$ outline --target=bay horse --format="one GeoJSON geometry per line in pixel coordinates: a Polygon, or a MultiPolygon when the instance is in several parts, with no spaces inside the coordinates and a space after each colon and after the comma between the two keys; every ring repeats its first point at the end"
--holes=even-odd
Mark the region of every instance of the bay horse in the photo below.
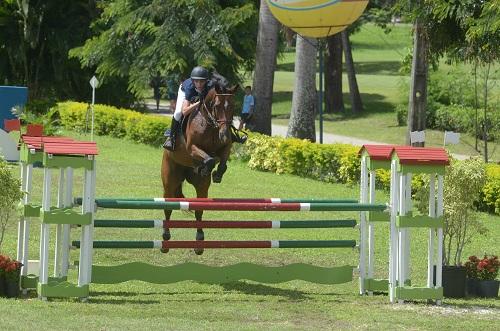
{"type": "MultiPolygon", "coordinates": [[[[227,168],[227,162],[232,147],[231,130],[234,109],[233,96],[238,89],[238,85],[227,89],[227,81],[223,77],[223,81],[218,80],[200,103],[199,107],[192,112],[185,120],[187,124],[181,126],[186,129],[179,134],[174,151],[164,150],[161,168],[161,175],[164,191],[163,198],[183,198],[182,185],[185,180],[194,186],[198,198],[207,198],[212,179],[214,183],[220,183],[227,168]],[[212,172],[218,162],[217,169],[212,172]]],[[[204,231],[198,227],[195,240],[204,240],[204,231]]],[[[163,240],[170,240],[171,236],[169,228],[164,228],[163,240]]],[[[203,211],[195,211],[196,221],[202,221],[203,211]]],[[[164,210],[165,220],[170,220],[172,210],[164,210]]],[[[203,248],[196,248],[194,252],[200,256],[203,252],[203,248]]],[[[169,249],[161,249],[165,254],[169,249]]]]}

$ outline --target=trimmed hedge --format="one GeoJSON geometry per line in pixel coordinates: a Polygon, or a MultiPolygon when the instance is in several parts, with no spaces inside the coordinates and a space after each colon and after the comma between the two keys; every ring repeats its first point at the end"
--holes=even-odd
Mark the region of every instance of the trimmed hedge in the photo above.
{"type": "MultiPolygon", "coordinates": [[[[94,107],[94,133],[98,135],[107,135],[119,138],[127,138],[136,142],[153,145],[161,145],[164,141],[164,131],[170,127],[170,118],[157,116],[146,115],[132,110],[122,109],[110,106],[96,104],[94,107]]],[[[87,113],[88,105],[84,103],[74,102],[59,102],[55,108],[59,113],[62,125],[66,128],[81,132],[86,129],[90,131],[90,118],[87,123],[87,113]]]]}
{"type": "MultiPolygon", "coordinates": [[[[234,152],[233,156],[247,162],[250,168],[258,170],[274,172],[278,174],[291,174],[323,181],[350,184],[358,184],[360,175],[359,147],[345,144],[318,144],[303,140],[293,138],[271,137],[252,132],[246,144],[233,144],[234,152]]],[[[164,140],[163,132],[169,128],[170,118],[142,114],[134,111],[102,105],[94,105],[95,125],[94,132],[98,135],[108,135],[119,138],[126,138],[136,142],[155,145],[160,145],[164,140]]],[[[478,199],[477,205],[480,210],[500,214],[500,165],[488,164],[486,169],[487,181],[478,199]]],[[[56,108],[60,115],[62,125],[66,128],[82,132],[86,127],[87,104],[74,102],[63,102],[57,104],[56,108]]],[[[388,171],[377,170],[377,185],[380,188],[388,190],[390,183],[390,175],[388,171]]],[[[412,186],[416,191],[424,182],[422,176],[413,176],[412,186]]]]}

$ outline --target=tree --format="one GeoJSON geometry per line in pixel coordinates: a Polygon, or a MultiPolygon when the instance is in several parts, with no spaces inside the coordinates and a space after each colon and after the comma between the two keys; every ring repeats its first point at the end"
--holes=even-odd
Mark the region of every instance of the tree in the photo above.
{"type": "Polygon", "coordinates": [[[84,67],[94,68],[103,82],[112,81],[117,78],[125,78],[128,83],[128,89],[140,98],[151,77],[157,70],[164,75],[173,72],[187,78],[194,65],[202,65],[216,70],[233,82],[240,81],[239,68],[248,69],[253,67],[255,50],[255,28],[258,23],[254,4],[247,2],[229,2],[213,0],[204,0],[193,2],[189,0],[114,0],[102,2],[103,10],[100,16],[92,24],[95,36],[87,40],[83,46],[74,49],[70,52],[71,56],[77,58],[84,67]]]}
{"type": "Polygon", "coordinates": [[[81,70],[78,61],[68,59],[68,50],[79,45],[90,35],[88,29],[91,20],[96,11],[94,1],[82,0],[69,1],[43,0],[5,0],[0,3],[0,77],[4,78],[2,83],[21,85],[29,87],[30,99],[55,97],[80,99],[84,97],[87,90],[88,80],[91,75],[87,70],[81,70]]]}
{"type": "Polygon", "coordinates": [[[315,141],[315,117],[317,101],[316,84],[315,78],[316,70],[316,64],[317,42],[315,39],[298,36],[297,37],[295,69],[295,83],[293,95],[291,115],[287,132],[287,136],[315,141]]]}
{"type": "Polygon", "coordinates": [[[353,114],[360,114],[363,110],[363,106],[356,77],[353,58],[352,56],[351,45],[349,38],[349,33],[348,29],[341,31],[342,42],[344,53],[346,65],[346,69],[348,77],[350,97],[351,101],[351,110],[353,114]]]}
{"type": "MultiPolygon", "coordinates": [[[[411,73],[409,99],[408,112],[408,120],[406,140],[407,145],[411,145],[410,132],[425,130],[426,126],[427,81],[428,71],[428,61],[427,54],[429,50],[428,33],[427,29],[421,19],[417,19],[414,24],[414,37],[413,56],[411,73]]],[[[415,146],[424,146],[424,141],[411,144],[415,146]]]]}
{"type": "Polygon", "coordinates": [[[274,78],[274,73],[276,66],[276,58],[278,50],[278,41],[279,23],[271,13],[265,0],[260,1],[259,19],[257,40],[256,53],[256,59],[253,83],[253,88],[255,99],[255,104],[254,113],[247,126],[250,130],[271,136],[271,125],[272,101],[274,78]]]}
{"type": "Polygon", "coordinates": [[[342,113],[345,111],[342,91],[342,46],[341,33],[326,37],[326,44],[325,65],[324,69],[325,75],[325,107],[327,113],[342,113]]]}

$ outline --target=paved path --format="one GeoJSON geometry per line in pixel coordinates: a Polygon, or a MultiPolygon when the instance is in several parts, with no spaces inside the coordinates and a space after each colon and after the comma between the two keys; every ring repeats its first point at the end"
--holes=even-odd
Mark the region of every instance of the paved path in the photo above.
{"type": "MultiPolygon", "coordinates": [[[[368,144],[374,144],[387,145],[387,143],[373,141],[347,136],[333,134],[323,132],[323,143],[343,143],[352,145],[356,146],[360,146],[368,144]]],[[[288,129],[286,126],[272,124],[272,135],[285,137],[288,129]]],[[[166,116],[171,116],[171,113],[168,107],[164,107],[160,106],[160,111],[159,115],[166,116]]],[[[468,159],[470,156],[452,153],[453,157],[460,160],[468,159]]],[[[152,104],[147,104],[149,109],[156,109],[156,106],[152,104]]],[[[239,124],[239,119],[235,119],[234,124],[237,128],[239,124]]],[[[316,135],[316,141],[319,142],[319,133],[317,130],[316,135]]]]}

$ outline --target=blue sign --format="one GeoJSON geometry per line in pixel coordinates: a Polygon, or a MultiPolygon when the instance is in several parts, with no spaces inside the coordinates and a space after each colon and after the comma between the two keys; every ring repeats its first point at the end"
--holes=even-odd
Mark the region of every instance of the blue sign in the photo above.
{"type": "Polygon", "coordinates": [[[12,113],[12,108],[16,106],[24,107],[27,101],[28,91],[27,87],[7,86],[0,86],[0,129],[4,129],[4,119],[13,119],[18,117],[12,113]]]}

